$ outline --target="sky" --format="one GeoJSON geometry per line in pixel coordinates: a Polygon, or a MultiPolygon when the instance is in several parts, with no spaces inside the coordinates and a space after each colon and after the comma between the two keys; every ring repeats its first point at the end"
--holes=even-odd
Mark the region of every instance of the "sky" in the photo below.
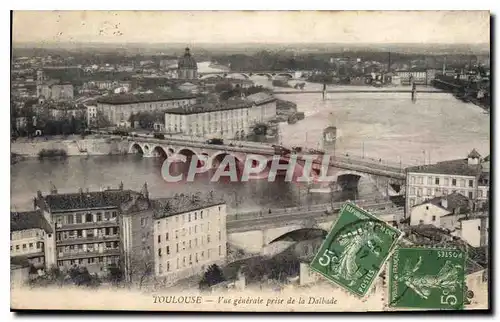
{"type": "Polygon", "coordinates": [[[48,42],[147,43],[319,43],[412,43],[479,44],[490,43],[490,17],[488,11],[329,11],[136,11],[15,11],[13,15],[13,33],[12,38],[14,42],[48,42]]]}

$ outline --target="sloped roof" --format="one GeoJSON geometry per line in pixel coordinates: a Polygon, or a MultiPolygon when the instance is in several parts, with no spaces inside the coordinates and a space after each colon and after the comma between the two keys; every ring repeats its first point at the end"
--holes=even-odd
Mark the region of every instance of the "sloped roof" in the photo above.
{"type": "Polygon", "coordinates": [[[256,105],[263,104],[268,102],[272,102],[277,100],[275,97],[264,92],[258,92],[260,93],[255,93],[247,96],[246,99],[250,101],[255,103],[256,105]]]}
{"type": "Polygon", "coordinates": [[[481,156],[477,151],[475,148],[468,154],[468,158],[480,158],[481,156]]]}
{"type": "Polygon", "coordinates": [[[48,233],[52,233],[52,228],[43,215],[41,210],[34,210],[36,211],[18,212],[11,212],[10,225],[10,231],[19,231],[31,229],[37,229],[35,228],[42,229],[48,233]]]}
{"type": "Polygon", "coordinates": [[[62,212],[77,209],[88,209],[111,208],[116,208],[130,199],[132,193],[137,193],[130,190],[107,190],[103,191],[83,192],[76,193],[52,194],[43,197],[43,198],[51,212],[62,212]]]}
{"type": "Polygon", "coordinates": [[[152,205],[154,213],[154,218],[159,219],[172,216],[178,214],[185,213],[197,210],[201,210],[208,207],[225,204],[223,200],[216,198],[203,197],[197,194],[189,195],[180,194],[174,197],[166,198],[156,199],[152,201],[152,205]]]}
{"type": "Polygon", "coordinates": [[[476,176],[481,173],[482,168],[480,164],[474,165],[469,165],[467,159],[459,159],[453,160],[439,162],[435,164],[423,165],[418,166],[410,167],[406,169],[407,172],[416,173],[445,174],[452,175],[472,176],[476,176]]]}

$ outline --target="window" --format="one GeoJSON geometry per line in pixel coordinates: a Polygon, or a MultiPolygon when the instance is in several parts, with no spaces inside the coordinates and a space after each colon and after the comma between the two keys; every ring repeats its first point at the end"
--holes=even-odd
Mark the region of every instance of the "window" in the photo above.
{"type": "Polygon", "coordinates": [[[99,211],[97,214],[97,222],[101,222],[102,220],[102,215],[99,211]]]}
{"type": "Polygon", "coordinates": [[[432,221],[435,221],[436,220],[436,216],[434,214],[432,217],[432,221]]]}
{"type": "Polygon", "coordinates": [[[86,217],[85,222],[86,222],[88,223],[93,221],[93,217],[91,213],[87,213],[85,219],[86,217]]]}
{"type": "Polygon", "coordinates": [[[175,230],[175,238],[178,239],[178,230],[175,230]]]}
{"type": "Polygon", "coordinates": [[[452,179],[452,186],[456,186],[457,184],[456,179],[452,179]]]}
{"type": "Polygon", "coordinates": [[[449,178],[444,178],[444,184],[445,186],[449,186],[449,178]]]}
{"type": "Polygon", "coordinates": [[[26,249],[26,244],[23,244],[23,249],[26,249]]]}
{"type": "Polygon", "coordinates": [[[141,218],[141,227],[145,227],[146,226],[146,222],[147,218],[141,218]]]}
{"type": "Polygon", "coordinates": [[[197,232],[197,225],[195,225],[194,233],[196,234],[197,232]]]}
{"type": "Polygon", "coordinates": [[[20,246],[18,245],[16,245],[16,250],[19,250],[20,248],[20,246]]]}
{"type": "Polygon", "coordinates": [[[176,251],[178,254],[179,250],[179,245],[180,244],[176,243],[176,251]]]}
{"type": "Polygon", "coordinates": [[[183,250],[187,249],[186,248],[186,244],[184,240],[182,244],[183,250]]]}
{"type": "Polygon", "coordinates": [[[478,198],[482,198],[482,190],[478,190],[478,198]]]}
{"type": "Polygon", "coordinates": [[[170,264],[168,260],[167,263],[167,271],[170,271],[170,264]]]}
{"type": "Polygon", "coordinates": [[[473,180],[469,180],[468,185],[469,183],[469,187],[473,187],[474,185],[474,184],[473,180]]]}
{"type": "Polygon", "coordinates": [[[427,210],[429,210],[429,206],[427,204],[426,209],[427,210]]]}
{"type": "Polygon", "coordinates": [[[460,187],[465,187],[465,179],[460,179],[460,187]]]}
{"type": "Polygon", "coordinates": [[[166,246],[166,254],[169,255],[170,253],[170,251],[169,246],[166,246]]]}
{"type": "Polygon", "coordinates": [[[162,264],[159,264],[159,268],[158,271],[159,269],[159,274],[162,274],[162,264]]]}
{"type": "Polygon", "coordinates": [[[410,183],[415,184],[415,176],[411,176],[410,179],[410,183]]]}
{"type": "Polygon", "coordinates": [[[186,257],[183,257],[183,267],[187,266],[186,265],[186,257]]]}
{"type": "Polygon", "coordinates": [[[104,213],[104,217],[106,221],[109,221],[110,217],[110,215],[109,211],[107,211],[104,213]]]}
{"type": "Polygon", "coordinates": [[[423,220],[419,220],[419,224],[423,224],[425,222],[423,220]]]}
{"type": "Polygon", "coordinates": [[[207,235],[207,243],[210,243],[210,235],[207,235]]]}
{"type": "Polygon", "coordinates": [[[440,184],[440,180],[439,177],[436,177],[435,180],[435,184],[438,185],[440,184]]]}
{"type": "Polygon", "coordinates": [[[427,183],[428,185],[432,185],[432,177],[428,177],[427,179],[427,183]]]}
{"type": "Polygon", "coordinates": [[[200,219],[203,219],[203,211],[201,211],[200,214],[200,219]]]}
{"type": "Polygon", "coordinates": [[[218,234],[219,242],[221,239],[221,231],[219,231],[218,234]]]}
{"type": "Polygon", "coordinates": [[[189,249],[193,248],[192,247],[192,242],[193,241],[189,240],[189,249]]]}
{"type": "Polygon", "coordinates": [[[42,242],[41,244],[41,242],[37,242],[37,249],[40,249],[41,247],[42,242]]]}
{"type": "Polygon", "coordinates": [[[67,223],[69,224],[73,224],[74,222],[74,216],[72,215],[68,215],[67,218],[67,223]]]}
{"type": "Polygon", "coordinates": [[[167,231],[165,238],[166,241],[170,240],[169,239],[169,234],[167,231]]]}
{"type": "Polygon", "coordinates": [[[191,214],[188,214],[188,222],[191,222],[191,214]]]}
{"type": "Polygon", "coordinates": [[[192,231],[192,227],[189,227],[189,235],[191,235],[192,231]]]}
{"type": "Polygon", "coordinates": [[[112,218],[116,218],[117,216],[117,211],[113,211],[112,214],[112,218]]]}
{"type": "Polygon", "coordinates": [[[222,256],[222,249],[220,244],[219,247],[219,256],[222,256]]]}
{"type": "Polygon", "coordinates": [[[482,229],[480,228],[482,227],[478,226],[478,230],[482,229]]]}
{"type": "Polygon", "coordinates": [[[469,199],[473,199],[473,192],[471,191],[469,191],[468,194],[469,199]]]}
{"type": "Polygon", "coordinates": [[[158,250],[158,256],[161,257],[162,256],[162,252],[161,248],[159,249],[158,250]]]}
{"type": "Polygon", "coordinates": [[[157,237],[158,240],[158,243],[161,243],[161,235],[158,235],[158,239],[157,237]]]}
{"type": "Polygon", "coordinates": [[[410,190],[410,195],[415,195],[416,191],[415,187],[411,187],[410,190]]]}

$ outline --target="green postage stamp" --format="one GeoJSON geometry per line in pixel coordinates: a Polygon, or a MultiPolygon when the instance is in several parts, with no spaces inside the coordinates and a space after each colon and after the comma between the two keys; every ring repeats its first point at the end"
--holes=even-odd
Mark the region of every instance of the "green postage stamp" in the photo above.
{"type": "Polygon", "coordinates": [[[359,296],[365,296],[370,288],[397,242],[402,236],[402,232],[375,217],[352,203],[345,203],[342,208],[338,219],[327,236],[320,249],[311,263],[310,268],[349,291],[359,296]]]}
{"type": "Polygon", "coordinates": [[[466,253],[462,250],[458,249],[434,248],[418,248],[398,248],[393,254],[389,270],[389,306],[396,308],[463,309],[464,303],[464,294],[466,253]]]}

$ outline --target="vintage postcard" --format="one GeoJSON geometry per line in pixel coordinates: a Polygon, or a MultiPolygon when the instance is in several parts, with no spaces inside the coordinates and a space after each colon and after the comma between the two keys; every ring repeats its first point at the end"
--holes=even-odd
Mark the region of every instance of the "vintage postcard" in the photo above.
{"type": "Polygon", "coordinates": [[[12,310],[70,310],[268,312],[364,312],[442,310],[448,311],[488,310],[489,291],[490,141],[490,13],[486,11],[13,11],[10,118],[11,142],[10,267],[12,310]]]}

